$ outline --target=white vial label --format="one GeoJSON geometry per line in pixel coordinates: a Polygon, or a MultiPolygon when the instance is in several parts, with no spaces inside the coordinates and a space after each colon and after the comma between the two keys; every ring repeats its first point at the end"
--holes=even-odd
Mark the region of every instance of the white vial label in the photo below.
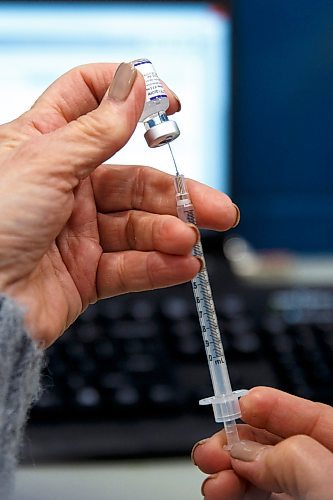
{"type": "Polygon", "coordinates": [[[133,62],[134,66],[141,72],[144,77],[146,85],[146,101],[152,101],[164,98],[168,98],[158,76],[151,62],[146,59],[142,60],[138,60],[133,62]]]}

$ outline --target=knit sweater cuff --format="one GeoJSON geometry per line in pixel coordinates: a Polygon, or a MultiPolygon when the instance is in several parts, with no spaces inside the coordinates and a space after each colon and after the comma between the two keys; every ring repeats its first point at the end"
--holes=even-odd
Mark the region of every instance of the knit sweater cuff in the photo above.
{"type": "Polygon", "coordinates": [[[26,333],[23,322],[24,312],[11,298],[0,295],[0,499],[8,499],[13,487],[14,475],[24,427],[26,421],[29,408],[38,395],[41,366],[43,353],[26,333]]]}

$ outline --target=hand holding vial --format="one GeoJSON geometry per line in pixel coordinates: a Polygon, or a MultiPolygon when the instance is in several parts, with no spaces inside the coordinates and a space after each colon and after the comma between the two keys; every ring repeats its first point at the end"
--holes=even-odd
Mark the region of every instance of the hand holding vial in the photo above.
{"type": "MultiPolygon", "coordinates": [[[[60,78],[38,99],[30,110],[12,122],[0,127],[1,144],[0,155],[1,167],[0,208],[3,215],[0,222],[0,284],[2,292],[12,297],[26,309],[26,323],[31,336],[46,346],[54,342],[87,306],[99,299],[129,292],[163,287],[190,280],[200,268],[200,262],[190,253],[198,237],[197,230],[176,217],[172,176],[148,167],[103,164],[129,140],[142,114],[145,102],[146,88],[144,80],[131,63],[120,64],[94,64],[75,68],[60,78]]],[[[224,231],[233,225],[236,217],[235,208],[228,196],[194,181],[189,185],[197,205],[199,225],[224,231]]],[[[163,110],[171,115],[179,109],[179,102],[170,90],[166,89],[168,108],[163,110]]]]}

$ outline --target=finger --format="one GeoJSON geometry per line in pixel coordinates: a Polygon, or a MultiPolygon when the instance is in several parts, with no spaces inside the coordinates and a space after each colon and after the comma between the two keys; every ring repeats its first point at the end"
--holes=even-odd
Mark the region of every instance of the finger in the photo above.
{"type": "MultiPolygon", "coordinates": [[[[177,215],[175,197],[174,179],[171,175],[149,167],[117,165],[101,165],[92,175],[93,187],[98,211],[104,213],[115,212],[132,209],[155,213],[177,215]]],[[[188,187],[196,212],[198,226],[218,230],[226,230],[233,226],[238,215],[237,210],[228,196],[208,186],[192,180],[188,180],[188,187]]]]}
{"type": "Polygon", "coordinates": [[[213,475],[205,479],[202,485],[201,492],[205,499],[206,500],[238,500],[243,499],[247,488],[247,482],[235,474],[233,470],[229,469],[213,475]]]}
{"type": "Polygon", "coordinates": [[[156,252],[142,252],[129,250],[129,251],[114,253],[104,253],[100,259],[96,278],[98,298],[104,298],[125,293],[139,291],[161,288],[188,281],[192,278],[199,272],[201,265],[199,260],[191,255],[185,256],[174,256],[156,252]]]}
{"type": "Polygon", "coordinates": [[[47,133],[76,119],[80,116],[89,112],[97,108],[106,92],[115,74],[118,64],[110,63],[96,63],[75,67],[61,76],[50,85],[36,101],[29,112],[25,114],[25,119],[30,121],[34,128],[43,133],[47,133]]]}
{"type": "Polygon", "coordinates": [[[9,148],[24,142],[28,137],[49,133],[65,125],[69,122],[97,108],[108,88],[119,64],[107,63],[98,63],[75,67],[54,81],[37,100],[30,109],[17,119],[6,125],[1,129],[1,143],[9,148]]]}
{"type": "MultiPolygon", "coordinates": [[[[193,461],[204,473],[213,474],[231,467],[230,454],[223,448],[227,444],[225,431],[223,430],[207,439],[200,441],[194,445],[191,456],[193,461]]],[[[263,444],[275,444],[281,440],[278,437],[265,431],[256,429],[242,424],[237,426],[240,439],[247,440],[257,441],[263,444]]]]}
{"type": "Polygon", "coordinates": [[[249,482],[240,477],[232,470],[226,470],[209,477],[203,482],[201,490],[202,494],[206,500],[265,500],[270,498],[270,494],[257,488],[252,486],[249,482]]]}
{"type": "MultiPolygon", "coordinates": [[[[29,112],[24,115],[24,118],[33,128],[42,133],[48,133],[85,114],[97,108],[101,102],[112,80],[119,65],[118,63],[94,63],[92,64],[82,65],[72,69],[60,77],[53,83],[49,87],[36,101],[29,112]]],[[[176,95],[164,84],[169,100],[169,104],[168,114],[172,114],[180,109],[180,104],[176,95]]]]}
{"type": "Polygon", "coordinates": [[[168,116],[169,115],[170,115],[181,110],[181,102],[179,98],[166,84],[162,79],[161,82],[169,98],[169,102],[169,106],[166,112],[168,116]],[[173,99],[170,99],[171,95],[173,99]],[[177,102],[174,102],[174,98],[175,100],[177,102]]]}
{"type": "Polygon", "coordinates": [[[295,500],[294,498],[287,494],[283,493],[276,493],[278,494],[273,493],[268,496],[268,498],[271,500],[295,500]]]}
{"type": "Polygon", "coordinates": [[[231,469],[231,462],[229,453],[223,448],[226,443],[225,438],[225,433],[224,435],[220,432],[207,439],[202,440],[195,444],[192,449],[191,456],[192,462],[199,467],[201,471],[207,474],[214,474],[220,471],[231,469]]]}
{"type": "Polygon", "coordinates": [[[317,403],[294,396],[278,390],[266,387],[258,387],[250,390],[248,394],[239,400],[242,414],[242,420],[254,427],[265,429],[270,432],[284,437],[288,437],[297,434],[306,434],[318,441],[331,450],[333,450],[333,408],[327,405],[317,403]]]}
{"type": "Polygon", "coordinates": [[[168,254],[183,255],[188,255],[199,238],[199,231],[195,226],[187,224],[175,217],[167,215],[161,215],[163,216],[133,210],[129,211],[109,214],[98,214],[98,223],[100,238],[100,243],[104,252],[111,252],[134,249],[141,251],[150,251],[154,250],[168,254]]]}
{"type": "Polygon", "coordinates": [[[91,171],[121,148],[129,139],[135,128],[143,107],[146,91],[143,78],[136,78],[137,72],[131,65],[123,64],[118,68],[107,98],[102,101],[98,108],[82,116],[63,127],[43,136],[37,136],[23,143],[16,150],[11,162],[17,161],[22,163],[22,159],[29,163],[29,167],[34,168],[36,175],[45,176],[53,182],[55,178],[63,184],[62,189],[68,191],[76,187],[79,181],[87,176],[91,171]],[[44,167],[48,163],[48,170],[44,167]]]}
{"type": "Polygon", "coordinates": [[[231,447],[232,465],[236,473],[247,480],[258,488],[267,491],[277,493],[286,493],[296,498],[300,498],[328,500],[332,496],[333,486],[332,472],[333,468],[333,455],[329,450],[308,436],[298,435],[284,440],[274,446],[263,445],[249,441],[243,441],[231,447]]]}

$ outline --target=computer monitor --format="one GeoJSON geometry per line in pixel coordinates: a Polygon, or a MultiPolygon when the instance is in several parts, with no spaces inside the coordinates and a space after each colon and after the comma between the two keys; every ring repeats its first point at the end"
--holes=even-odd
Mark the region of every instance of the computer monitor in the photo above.
{"type": "MultiPolygon", "coordinates": [[[[87,2],[40,2],[0,3],[0,119],[1,123],[11,120],[26,110],[49,84],[72,67],[91,62],[120,62],[145,57],[152,61],[159,75],[181,99],[182,111],[175,116],[182,135],[173,143],[173,151],[179,167],[185,176],[193,178],[225,191],[229,191],[229,128],[230,106],[230,52],[231,38],[230,19],[224,9],[205,2],[196,3],[168,2],[87,2]]],[[[135,133],[124,149],[115,155],[112,161],[118,163],[150,165],[174,174],[172,160],[166,147],[149,149],[144,139],[144,126],[139,124],[135,133]]]]}
{"type": "Polygon", "coordinates": [[[333,53],[332,44],[333,2],[325,0],[304,0],[297,2],[274,0],[237,0],[233,5],[232,17],[233,21],[233,169],[232,192],[234,201],[239,204],[242,212],[242,221],[237,231],[249,241],[254,248],[261,251],[266,250],[282,249],[305,256],[311,254],[333,254],[333,142],[332,138],[333,122],[333,53]]]}

